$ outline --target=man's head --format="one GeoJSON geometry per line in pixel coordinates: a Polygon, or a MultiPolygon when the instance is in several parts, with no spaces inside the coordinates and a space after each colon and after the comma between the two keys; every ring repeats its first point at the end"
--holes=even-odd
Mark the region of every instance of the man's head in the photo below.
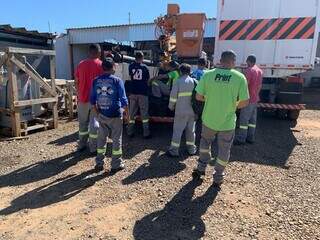
{"type": "Polygon", "coordinates": [[[256,63],[256,57],[253,55],[249,55],[247,58],[246,62],[247,62],[248,67],[253,67],[256,63]]]}
{"type": "Polygon", "coordinates": [[[178,70],[180,66],[179,65],[176,61],[171,61],[169,64],[169,70],[172,71],[178,70]]]}
{"type": "Polygon", "coordinates": [[[101,55],[101,48],[99,44],[91,44],[89,47],[89,57],[92,58],[99,58],[101,55]]]}
{"type": "Polygon", "coordinates": [[[187,76],[191,74],[191,66],[188,64],[181,64],[180,68],[180,72],[182,76],[183,75],[187,76]]]}
{"type": "Polygon", "coordinates": [[[105,73],[110,74],[114,74],[115,71],[114,66],[115,68],[115,64],[112,58],[105,58],[102,63],[102,67],[105,73]]]}
{"type": "Polygon", "coordinates": [[[141,63],[142,63],[144,59],[144,55],[143,52],[139,51],[137,53],[136,51],[135,58],[136,62],[141,63]]]}
{"type": "Polygon", "coordinates": [[[201,69],[205,69],[207,65],[207,60],[204,58],[200,58],[198,61],[198,68],[201,69]]]}
{"type": "Polygon", "coordinates": [[[226,50],[228,51],[224,51],[221,55],[221,59],[220,61],[222,65],[222,67],[229,68],[234,68],[235,66],[236,60],[236,56],[235,52],[231,50],[226,50]]]}

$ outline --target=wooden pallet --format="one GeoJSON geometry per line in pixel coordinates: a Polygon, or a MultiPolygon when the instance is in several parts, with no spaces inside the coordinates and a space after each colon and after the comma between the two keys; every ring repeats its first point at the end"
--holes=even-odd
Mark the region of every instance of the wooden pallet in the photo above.
{"type": "Polygon", "coordinates": [[[47,121],[31,126],[25,123],[21,123],[20,112],[23,107],[41,104],[52,104],[52,110],[52,128],[58,128],[58,98],[55,79],[55,52],[51,50],[28,49],[8,47],[4,56],[0,60],[0,67],[5,64],[8,71],[8,82],[10,86],[10,93],[12,97],[9,99],[9,108],[0,108],[0,111],[10,114],[12,128],[10,132],[13,137],[18,137],[31,131],[42,128],[45,129],[49,126],[47,121]],[[19,100],[17,80],[17,73],[18,69],[22,70],[29,76],[31,80],[37,82],[40,86],[47,94],[38,99],[24,100],[19,100]],[[49,83],[28,63],[24,55],[48,55],[50,59],[50,74],[51,78],[49,83]]]}
{"type": "Polygon", "coordinates": [[[21,125],[21,134],[22,136],[26,136],[32,132],[37,131],[41,131],[39,130],[45,131],[49,129],[53,129],[54,127],[54,122],[53,118],[45,119],[47,118],[37,118],[33,120],[28,122],[22,122],[21,125]]]}

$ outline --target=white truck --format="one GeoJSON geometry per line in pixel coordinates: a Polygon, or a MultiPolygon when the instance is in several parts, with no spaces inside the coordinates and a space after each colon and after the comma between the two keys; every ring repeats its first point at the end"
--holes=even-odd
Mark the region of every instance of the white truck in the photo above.
{"type": "Polygon", "coordinates": [[[216,29],[216,35],[214,63],[219,64],[220,56],[223,51],[231,49],[237,53],[237,68],[244,68],[246,65],[246,59],[248,55],[253,54],[257,57],[257,62],[264,72],[264,80],[259,107],[270,109],[275,109],[280,116],[295,120],[298,118],[300,110],[304,109],[302,102],[302,91],[303,81],[300,77],[299,74],[313,69],[316,61],[316,53],[320,27],[320,0],[238,0],[218,0],[218,9],[216,29]]]}

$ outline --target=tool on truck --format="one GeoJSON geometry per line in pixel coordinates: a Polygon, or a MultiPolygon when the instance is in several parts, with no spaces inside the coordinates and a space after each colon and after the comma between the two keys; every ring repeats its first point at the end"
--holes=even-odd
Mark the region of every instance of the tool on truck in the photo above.
{"type": "Polygon", "coordinates": [[[313,69],[316,59],[316,52],[320,28],[320,0],[270,0],[266,1],[248,0],[218,0],[218,14],[217,18],[214,63],[219,64],[217,60],[223,51],[230,49],[234,50],[237,55],[237,68],[246,68],[246,59],[248,55],[253,54],[257,57],[259,67],[263,69],[264,73],[264,77],[259,106],[261,108],[277,111],[278,116],[295,120],[299,117],[299,112],[305,108],[302,103],[303,85],[303,80],[299,74],[313,69]]]}
{"type": "MultiPolygon", "coordinates": [[[[204,34],[204,30],[206,17],[204,13],[180,13],[179,5],[175,4],[168,4],[167,14],[165,16],[161,16],[155,20],[156,26],[155,33],[159,43],[159,60],[153,63],[159,73],[152,74],[152,69],[150,72],[150,77],[156,77],[150,81],[154,84],[150,90],[149,99],[149,106],[150,120],[158,122],[173,122],[173,112],[168,109],[170,91],[173,83],[177,77],[173,76],[169,77],[174,74],[177,75],[176,69],[178,68],[178,64],[175,62],[188,63],[196,66],[198,62],[199,58],[206,58],[206,54],[202,51],[204,34]],[[169,86],[166,90],[167,94],[161,94],[162,90],[156,89],[156,85],[160,86],[169,86]],[[159,94],[155,94],[155,92],[160,92],[159,94]],[[172,66],[177,65],[176,68],[172,66]]],[[[126,89],[129,95],[134,84],[129,81],[126,84],[126,89]]],[[[152,68],[149,63],[148,68],[152,68]]],[[[127,58],[123,58],[125,61],[127,58]]]]}

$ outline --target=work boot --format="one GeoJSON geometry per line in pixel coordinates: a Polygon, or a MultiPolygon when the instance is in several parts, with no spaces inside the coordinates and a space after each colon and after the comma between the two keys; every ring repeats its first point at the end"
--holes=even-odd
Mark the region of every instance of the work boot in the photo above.
{"type": "Polygon", "coordinates": [[[116,168],[112,168],[110,171],[110,175],[114,175],[120,171],[124,170],[126,168],[124,167],[126,166],[122,165],[116,168]]]}
{"type": "Polygon", "coordinates": [[[166,155],[169,157],[173,158],[177,158],[180,157],[179,153],[177,154],[178,153],[174,153],[170,150],[168,150],[167,152],[166,150],[166,155]]]}
{"type": "Polygon", "coordinates": [[[94,169],[96,172],[100,172],[104,170],[104,165],[102,164],[96,164],[94,168],[94,169]]]}
{"type": "Polygon", "coordinates": [[[199,171],[198,169],[194,169],[192,173],[192,176],[194,180],[201,180],[201,177],[204,176],[205,176],[205,172],[199,171]]]}
{"type": "Polygon", "coordinates": [[[252,140],[247,139],[246,142],[250,144],[253,144],[256,143],[252,140]]]}
{"type": "Polygon", "coordinates": [[[240,141],[236,139],[235,141],[234,139],[233,145],[238,146],[244,145],[246,143],[241,141],[240,141]]]}
{"type": "Polygon", "coordinates": [[[150,133],[149,135],[142,137],[145,139],[151,139],[152,137],[152,135],[150,133]]]}

